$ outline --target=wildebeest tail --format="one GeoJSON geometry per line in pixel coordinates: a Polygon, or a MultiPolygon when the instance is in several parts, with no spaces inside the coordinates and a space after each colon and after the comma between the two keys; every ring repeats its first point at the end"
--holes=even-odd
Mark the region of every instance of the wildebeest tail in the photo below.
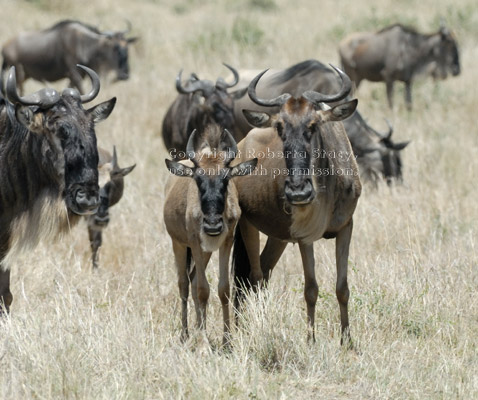
{"type": "Polygon", "coordinates": [[[251,270],[251,266],[239,225],[236,228],[234,239],[232,259],[235,291],[234,302],[235,309],[239,309],[246,292],[252,288],[249,278],[251,270]]]}

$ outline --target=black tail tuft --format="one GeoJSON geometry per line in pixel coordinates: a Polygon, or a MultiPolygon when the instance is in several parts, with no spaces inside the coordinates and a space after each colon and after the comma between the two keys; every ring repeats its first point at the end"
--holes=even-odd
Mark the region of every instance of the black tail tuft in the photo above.
{"type": "Polygon", "coordinates": [[[246,248],[244,243],[239,225],[236,228],[234,239],[233,255],[232,259],[235,291],[234,306],[238,311],[247,291],[251,290],[251,283],[249,277],[250,277],[251,267],[246,248]]]}

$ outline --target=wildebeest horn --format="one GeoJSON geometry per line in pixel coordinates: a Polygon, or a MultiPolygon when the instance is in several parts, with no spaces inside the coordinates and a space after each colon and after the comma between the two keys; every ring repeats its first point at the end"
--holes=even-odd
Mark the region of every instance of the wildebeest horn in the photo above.
{"type": "Polygon", "coordinates": [[[127,26],[126,30],[119,32],[122,33],[124,35],[125,35],[131,31],[132,27],[132,26],[131,22],[127,19],[125,19],[125,21],[127,25],[127,26]]]}
{"type": "Polygon", "coordinates": [[[341,100],[348,96],[351,90],[352,86],[350,78],[342,71],[338,68],[330,64],[330,65],[339,75],[341,79],[342,85],[340,91],[336,94],[328,95],[320,93],[313,91],[308,91],[304,92],[302,96],[306,99],[317,105],[321,102],[333,102],[341,100]]]}
{"type": "Polygon", "coordinates": [[[187,157],[197,166],[197,162],[195,159],[195,139],[197,131],[195,128],[190,135],[187,143],[186,150],[187,157]]]}
{"type": "Polygon", "coordinates": [[[224,129],[224,133],[225,137],[222,142],[224,145],[225,149],[227,153],[225,160],[225,164],[228,165],[236,156],[238,151],[237,144],[233,136],[229,130],[228,129],[224,129]]]}
{"type": "Polygon", "coordinates": [[[213,90],[213,86],[212,82],[207,81],[203,80],[197,80],[193,82],[190,81],[188,86],[186,89],[181,83],[181,79],[182,71],[181,69],[176,78],[176,88],[179,93],[184,94],[189,94],[198,91],[202,91],[205,95],[209,94],[213,90]]]}
{"type": "Polygon", "coordinates": [[[95,71],[83,65],[77,64],[77,67],[83,70],[87,73],[90,78],[92,82],[92,89],[89,94],[81,95],[80,98],[81,102],[84,103],[91,101],[98,95],[100,88],[100,81],[98,76],[95,71]]]}
{"type": "Polygon", "coordinates": [[[234,76],[234,80],[231,84],[227,84],[223,78],[218,78],[217,83],[216,81],[216,86],[220,86],[222,88],[227,89],[232,87],[236,85],[239,81],[239,75],[236,69],[235,69],[231,66],[225,63],[222,64],[229,69],[233,74],[234,76]]]}
{"type": "Polygon", "coordinates": [[[56,90],[49,88],[45,88],[28,96],[20,97],[17,90],[15,68],[13,65],[10,69],[7,79],[6,88],[6,96],[9,101],[15,104],[27,105],[34,105],[38,106],[42,108],[48,108],[57,103],[60,98],[59,94],[56,90]]]}
{"type": "Polygon", "coordinates": [[[116,150],[116,146],[114,144],[113,149],[113,154],[111,163],[112,165],[113,170],[114,170],[119,168],[117,156],[116,150]]]}
{"type": "Polygon", "coordinates": [[[251,100],[255,103],[259,105],[267,107],[280,106],[284,104],[292,97],[291,94],[286,93],[279,96],[275,98],[266,100],[267,99],[261,99],[257,97],[256,92],[256,88],[257,84],[260,79],[268,70],[268,68],[256,76],[250,83],[248,87],[248,94],[251,100]]]}

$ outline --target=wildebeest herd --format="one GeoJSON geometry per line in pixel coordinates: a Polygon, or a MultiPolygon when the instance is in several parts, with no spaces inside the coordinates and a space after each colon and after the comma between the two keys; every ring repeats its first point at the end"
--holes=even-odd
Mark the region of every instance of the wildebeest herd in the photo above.
{"type": "MultiPolygon", "coordinates": [[[[315,60],[301,61],[285,69],[243,70],[224,64],[233,75],[230,79],[203,80],[194,72],[183,82],[181,70],[176,77],[177,96],[162,120],[162,138],[173,160],[165,159],[170,172],[163,212],[176,264],[181,302],[182,339],[188,338],[188,297],[191,289],[196,311],[198,328],[205,332],[207,304],[210,290],[205,271],[213,251],[219,250],[219,296],[222,304],[224,329],[223,344],[228,344],[231,329],[229,269],[231,251],[235,291],[235,312],[240,312],[243,298],[249,291],[267,283],[288,242],[298,243],[303,265],[309,338],[314,340],[314,322],[318,288],[315,276],[313,243],[323,238],[336,240],[336,294],[340,309],[342,343],[351,345],[348,315],[349,290],[347,280],[348,257],[353,227],[353,215],[362,190],[362,182],[371,182],[374,187],[383,179],[390,185],[403,181],[401,152],[409,142],[395,143],[392,138],[393,128],[389,122],[387,132],[381,132],[367,123],[359,111],[352,92],[362,80],[385,81],[390,108],[394,80],[404,81],[406,106],[411,110],[411,85],[417,74],[427,74],[440,79],[460,73],[458,46],[452,34],[444,25],[436,33],[424,35],[397,23],[373,33],[355,33],[344,39],[338,47],[342,70],[315,60]],[[261,252],[260,232],[268,238],[261,252]]],[[[118,80],[129,79],[128,45],[138,39],[126,36],[129,31],[105,32],[78,21],[64,20],[40,32],[22,33],[4,44],[0,104],[0,262],[0,299],[2,310],[8,312],[13,299],[10,289],[10,269],[17,254],[36,245],[41,237],[53,237],[68,229],[83,216],[87,221],[94,269],[98,268],[98,251],[102,241],[102,231],[109,221],[108,209],[122,199],[124,178],[135,167],[120,168],[115,146],[112,154],[96,145],[95,124],[107,118],[114,109],[115,97],[86,110],[83,105],[95,99],[100,89],[99,73],[115,72],[118,80]],[[24,94],[22,84],[28,77],[45,83],[68,77],[71,87],[59,92],[49,87],[31,94],[24,94]],[[92,89],[84,95],[82,82],[85,75],[91,82],[92,89]]]]}

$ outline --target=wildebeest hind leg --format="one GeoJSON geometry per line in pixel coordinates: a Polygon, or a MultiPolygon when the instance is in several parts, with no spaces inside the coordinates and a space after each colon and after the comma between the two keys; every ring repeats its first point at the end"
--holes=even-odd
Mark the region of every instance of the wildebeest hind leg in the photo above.
{"type": "Polygon", "coordinates": [[[267,282],[270,278],[273,270],[284,251],[288,243],[271,237],[268,237],[266,244],[260,256],[260,263],[264,281],[267,282]]]}
{"type": "Polygon", "coordinates": [[[0,316],[5,313],[9,313],[10,306],[13,300],[13,297],[10,291],[10,270],[3,270],[3,268],[0,264],[0,316]]]}

